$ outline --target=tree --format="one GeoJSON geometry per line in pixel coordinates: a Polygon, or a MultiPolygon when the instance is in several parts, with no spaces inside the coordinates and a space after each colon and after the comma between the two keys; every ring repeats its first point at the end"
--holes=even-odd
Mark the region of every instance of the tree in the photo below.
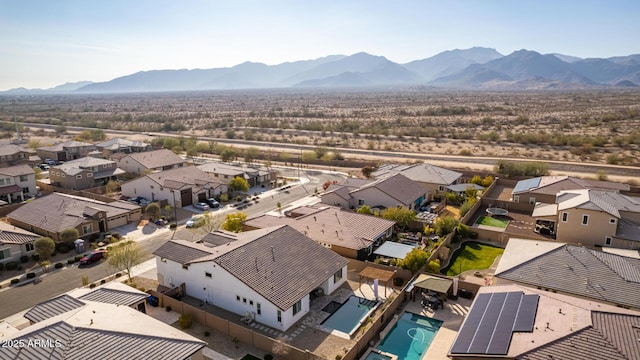
{"type": "Polygon", "coordinates": [[[236,158],[237,156],[237,152],[230,148],[226,148],[220,152],[220,157],[223,162],[228,162],[236,158]]]}
{"type": "Polygon", "coordinates": [[[327,180],[323,185],[322,187],[324,191],[326,191],[328,187],[334,184],[336,184],[339,182],[335,180],[327,180]]]}
{"type": "Polygon", "coordinates": [[[212,212],[209,212],[204,214],[204,221],[203,225],[197,228],[200,231],[202,231],[207,234],[219,229],[221,226],[221,221],[220,214],[219,216],[217,212],[215,216],[212,212]]]}
{"type": "Polygon", "coordinates": [[[120,245],[116,246],[109,251],[108,256],[108,264],[119,271],[124,271],[127,275],[130,283],[132,278],[132,268],[140,263],[143,258],[143,252],[139,246],[134,242],[129,243],[123,243],[120,245]]]}
{"type": "Polygon", "coordinates": [[[105,190],[107,194],[111,194],[117,191],[120,186],[120,185],[117,181],[113,180],[109,180],[106,185],[106,186],[105,190]]]}
{"type": "Polygon", "coordinates": [[[153,219],[158,218],[160,215],[161,210],[160,206],[157,202],[153,202],[147,205],[145,210],[148,215],[153,219]]]}
{"type": "Polygon", "coordinates": [[[470,181],[470,183],[474,184],[481,185],[482,181],[482,179],[480,175],[474,175],[470,181]]]}
{"type": "Polygon", "coordinates": [[[493,183],[494,179],[491,175],[487,175],[482,181],[480,184],[480,185],[484,187],[488,187],[493,183]]]}
{"type": "Polygon", "coordinates": [[[461,205],[459,210],[460,212],[460,216],[465,216],[468,212],[475,204],[477,201],[477,199],[475,198],[467,198],[461,205]]]}
{"type": "Polygon", "coordinates": [[[434,229],[437,235],[444,236],[452,232],[456,227],[458,222],[455,218],[448,216],[443,217],[438,217],[434,223],[434,229]]]}
{"type": "Polygon", "coordinates": [[[456,234],[457,240],[461,240],[469,235],[470,231],[469,226],[465,225],[467,224],[459,223],[456,228],[456,234]]]}
{"type": "Polygon", "coordinates": [[[409,226],[416,219],[416,215],[415,211],[409,209],[398,207],[390,208],[386,209],[382,212],[381,217],[390,220],[395,221],[399,225],[405,227],[409,226]]]}
{"type": "Polygon", "coordinates": [[[73,247],[73,242],[79,238],[80,236],[79,231],[75,228],[70,228],[72,227],[65,229],[60,233],[59,238],[61,242],[69,246],[73,247]]]}
{"type": "Polygon", "coordinates": [[[41,237],[35,240],[34,246],[36,254],[38,255],[40,260],[44,261],[49,259],[55,250],[55,242],[51,238],[47,237],[41,237]]]}
{"type": "Polygon", "coordinates": [[[259,148],[254,147],[250,147],[244,150],[244,161],[248,163],[252,163],[259,156],[260,152],[259,148]]]}
{"type": "Polygon", "coordinates": [[[227,214],[225,220],[222,225],[223,230],[234,232],[242,232],[242,222],[246,220],[247,214],[243,212],[235,212],[237,213],[227,214]]]}
{"type": "Polygon", "coordinates": [[[27,147],[35,150],[37,148],[41,147],[42,145],[40,141],[41,140],[36,139],[32,139],[28,141],[27,147]]]}
{"type": "Polygon", "coordinates": [[[361,170],[363,176],[364,176],[368,179],[370,178],[372,173],[374,169],[370,166],[364,166],[361,170]]]}
{"type": "Polygon", "coordinates": [[[357,211],[357,213],[362,214],[369,215],[373,215],[373,212],[371,208],[367,205],[362,205],[357,211]]]}
{"type": "Polygon", "coordinates": [[[229,181],[228,186],[232,191],[237,191],[246,192],[248,191],[250,187],[248,182],[244,178],[237,176],[235,177],[229,181]]]}
{"type": "Polygon", "coordinates": [[[306,151],[302,153],[302,161],[306,163],[312,162],[316,160],[317,159],[317,155],[316,152],[310,151],[306,151]]]}
{"type": "Polygon", "coordinates": [[[66,126],[61,125],[57,125],[59,126],[56,126],[54,130],[55,130],[56,134],[61,135],[66,133],[67,131],[67,130],[66,126]]]}
{"type": "Polygon", "coordinates": [[[423,267],[427,261],[430,255],[427,251],[417,248],[415,248],[406,255],[404,259],[400,261],[397,265],[405,269],[409,269],[413,274],[423,267]]]}
{"type": "Polygon", "coordinates": [[[476,198],[477,196],[478,190],[475,188],[471,186],[470,186],[465,189],[465,197],[468,198],[476,198]]]}

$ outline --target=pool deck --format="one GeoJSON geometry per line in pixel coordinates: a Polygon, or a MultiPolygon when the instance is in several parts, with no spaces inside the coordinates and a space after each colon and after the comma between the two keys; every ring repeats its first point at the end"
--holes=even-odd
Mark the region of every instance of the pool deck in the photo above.
{"type": "Polygon", "coordinates": [[[419,301],[413,302],[409,301],[405,306],[403,310],[443,321],[442,325],[425,354],[423,354],[422,359],[437,360],[451,360],[446,356],[454,341],[459,329],[471,306],[472,300],[461,298],[460,297],[456,300],[447,299],[445,303],[444,309],[432,310],[423,308],[419,301]]]}

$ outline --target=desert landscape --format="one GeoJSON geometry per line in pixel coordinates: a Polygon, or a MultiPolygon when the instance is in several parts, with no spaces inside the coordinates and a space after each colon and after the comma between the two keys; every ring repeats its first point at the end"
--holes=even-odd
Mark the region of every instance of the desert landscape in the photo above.
{"type": "MultiPolygon", "coordinates": [[[[140,94],[28,96],[19,97],[13,104],[3,100],[0,110],[3,138],[14,136],[13,115],[19,123],[46,124],[55,126],[55,132],[61,136],[70,126],[135,132],[148,141],[154,138],[143,134],[158,133],[176,134],[187,138],[192,136],[273,143],[305,145],[326,148],[344,148],[422,154],[456,155],[470,158],[485,156],[635,166],[640,165],[640,91],[609,90],[562,92],[437,92],[420,89],[387,89],[366,91],[259,90],[140,94]]],[[[24,136],[46,136],[39,141],[44,144],[51,131],[30,130],[26,126],[24,136]]],[[[327,161],[342,157],[338,151],[326,151],[315,155],[327,161]]]]}

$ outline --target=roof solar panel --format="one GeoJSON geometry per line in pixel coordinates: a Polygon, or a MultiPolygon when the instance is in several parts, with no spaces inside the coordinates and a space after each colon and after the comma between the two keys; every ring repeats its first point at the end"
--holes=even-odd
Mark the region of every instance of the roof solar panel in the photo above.
{"type": "Polygon", "coordinates": [[[475,335],[479,323],[491,298],[491,294],[479,294],[476,298],[472,308],[466,317],[463,326],[462,326],[450,351],[452,353],[467,353],[472,340],[475,335]]]}
{"type": "Polygon", "coordinates": [[[499,317],[495,324],[495,328],[490,341],[489,345],[486,350],[486,354],[506,355],[508,351],[512,336],[512,329],[520,306],[521,300],[523,294],[519,292],[508,292],[499,317]]]}
{"type": "Polygon", "coordinates": [[[508,293],[493,293],[485,312],[479,324],[475,335],[469,348],[469,353],[485,353],[491,340],[497,321],[501,313],[507,294],[508,293]]]}
{"type": "Polygon", "coordinates": [[[539,299],[539,295],[534,294],[530,295],[524,295],[522,298],[519,311],[516,318],[513,328],[513,331],[530,332],[533,330],[534,323],[537,311],[537,308],[539,299]]]}

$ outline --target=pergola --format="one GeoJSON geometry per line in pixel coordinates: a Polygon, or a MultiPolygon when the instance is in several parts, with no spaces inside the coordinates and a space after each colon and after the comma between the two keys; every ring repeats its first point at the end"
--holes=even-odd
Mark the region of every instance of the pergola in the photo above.
{"type": "Polygon", "coordinates": [[[390,281],[392,281],[395,275],[395,271],[385,270],[369,266],[362,270],[359,274],[359,286],[361,286],[361,282],[363,278],[368,279],[376,279],[383,282],[385,285],[385,298],[387,297],[387,293],[386,289],[390,281]]]}
{"type": "Polygon", "coordinates": [[[443,278],[427,275],[422,273],[416,280],[414,284],[414,288],[419,288],[423,290],[427,290],[435,292],[440,294],[441,302],[443,309],[444,307],[444,300],[445,296],[449,291],[454,282],[450,279],[443,278]]]}

